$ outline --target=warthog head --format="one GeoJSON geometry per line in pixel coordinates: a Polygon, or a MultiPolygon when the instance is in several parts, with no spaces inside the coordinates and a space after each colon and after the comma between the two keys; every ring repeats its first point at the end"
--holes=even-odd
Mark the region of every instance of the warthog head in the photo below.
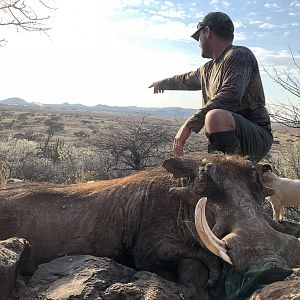
{"type": "Polygon", "coordinates": [[[172,158],[165,161],[162,166],[178,178],[189,178],[187,186],[171,188],[170,193],[174,194],[195,207],[195,225],[200,238],[209,251],[220,257],[228,263],[233,265],[237,271],[245,273],[248,278],[255,276],[255,280],[264,283],[283,279],[291,273],[291,268],[300,262],[300,242],[294,237],[278,232],[270,226],[262,209],[263,200],[265,196],[272,195],[274,191],[263,186],[261,178],[262,172],[261,168],[253,165],[250,161],[238,156],[216,155],[206,155],[197,159],[187,160],[189,159],[172,158]]]}

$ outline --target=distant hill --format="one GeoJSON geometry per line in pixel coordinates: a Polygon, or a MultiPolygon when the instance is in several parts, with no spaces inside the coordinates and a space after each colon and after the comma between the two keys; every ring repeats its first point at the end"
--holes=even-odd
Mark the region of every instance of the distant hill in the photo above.
{"type": "Polygon", "coordinates": [[[106,105],[98,104],[94,106],[87,106],[80,104],[70,104],[66,102],[61,104],[44,104],[36,102],[28,102],[22,99],[14,97],[16,98],[10,98],[0,101],[0,104],[9,105],[30,106],[34,107],[59,109],[78,110],[96,111],[103,112],[119,113],[134,114],[142,114],[156,116],[176,118],[185,118],[191,115],[196,112],[196,109],[185,108],[177,107],[149,108],[145,107],[129,106],[120,107],[122,106],[110,106],[106,105]]]}
{"type": "Polygon", "coordinates": [[[20,98],[14,97],[10,98],[8,98],[4,100],[0,101],[0,104],[11,105],[19,105],[28,106],[31,104],[26,101],[20,98]]]}

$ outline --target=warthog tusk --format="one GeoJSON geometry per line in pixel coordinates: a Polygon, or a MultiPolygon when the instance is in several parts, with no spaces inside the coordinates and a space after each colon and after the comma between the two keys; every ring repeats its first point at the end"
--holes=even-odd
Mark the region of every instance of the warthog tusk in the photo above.
{"type": "Polygon", "coordinates": [[[206,201],[207,203],[207,198],[203,196],[198,202],[195,209],[195,225],[200,238],[203,242],[209,251],[210,251],[217,256],[221,257],[223,260],[232,265],[233,265],[232,261],[228,255],[228,253],[225,242],[219,239],[214,235],[209,226],[207,222],[205,211],[206,201]]]}

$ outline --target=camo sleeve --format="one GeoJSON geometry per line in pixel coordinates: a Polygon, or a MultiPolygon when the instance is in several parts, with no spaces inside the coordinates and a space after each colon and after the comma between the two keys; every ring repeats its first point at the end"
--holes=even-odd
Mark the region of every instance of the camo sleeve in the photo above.
{"type": "MultiPolygon", "coordinates": [[[[222,67],[220,69],[221,74],[212,79],[208,76],[211,72],[210,68],[215,68],[216,68],[215,64],[213,67],[209,64],[205,65],[201,72],[201,78],[211,90],[215,88],[215,94],[210,100],[208,96],[207,101],[202,108],[186,121],[185,125],[195,132],[197,133],[204,127],[205,116],[207,112],[213,109],[224,109],[233,112],[238,112],[244,109],[243,104],[243,97],[251,79],[253,74],[257,71],[258,73],[258,66],[255,59],[253,59],[253,55],[249,52],[243,52],[234,52],[230,57],[225,59],[222,63],[222,67]]],[[[204,103],[206,97],[204,93],[204,103]]]]}
{"type": "Polygon", "coordinates": [[[160,87],[161,88],[165,90],[201,90],[201,84],[199,78],[200,72],[200,68],[195,71],[193,71],[183,74],[174,76],[174,77],[167,78],[158,82],[160,87]]]}

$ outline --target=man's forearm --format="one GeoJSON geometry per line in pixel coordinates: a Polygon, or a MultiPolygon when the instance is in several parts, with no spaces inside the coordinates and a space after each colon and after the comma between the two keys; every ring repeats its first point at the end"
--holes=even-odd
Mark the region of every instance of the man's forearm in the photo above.
{"type": "Polygon", "coordinates": [[[193,131],[193,132],[197,133],[203,128],[205,120],[205,114],[201,108],[198,112],[197,112],[192,116],[186,120],[185,125],[187,127],[193,131]]]}
{"type": "Polygon", "coordinates": [[[162,89],[167,90],[199,90],[201,89],[201,85],[198,74],[198,70],[187,73],[173,76],[174,77],[167,78],[159,82],[159,85],[162,89]]]}

